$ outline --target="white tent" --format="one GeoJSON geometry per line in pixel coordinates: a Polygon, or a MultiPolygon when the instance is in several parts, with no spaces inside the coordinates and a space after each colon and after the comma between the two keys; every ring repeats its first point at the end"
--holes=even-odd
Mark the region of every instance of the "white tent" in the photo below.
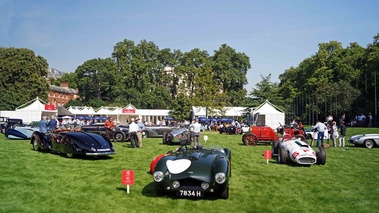
{"type": "Polygon", "coordinates": [[[267,100],[253,110],[252,115],[253,115],[257,114],[258,116],[257,123],[256,121],[255,125],[265,125],[269,126],[273,129],[275,129],[280,126],[280,123],[284,125],[285,119],[285,115],[284,111],[279,108],[271,103],[267,100]]]}
{"type": "Polygon", "coordinates": [[[44,116],[50,117],[53,115],[57,115],[57,110],[52,106],[47,104],[37,97],[37,98],[27,102],[24,104],[16,108],[15,111],[1,111],[0,114],[2,116],[10,117],[15,118],[19,118],[23,120],[23,122],[27,124],[33,121],[37,121],[41,120],[41,117],[44,116]]]}
{"type": "Polygon", "coordinates": [[[68,112],[69,111],[75,116],[92,116],[96,114],[96,112],[92,107],[82,106],[71,106],[68,108],[68,112]]]}
{"type": "Polygon", "coordinates": [[[221,110],[224,112],[220,112],[220,110],[214,109],[208,109],[208,111],[207,113],[205,107],[193,106],[192,107],[192,117],[207,117],[205,116],[212,117],[230,117],[236,119],[245,116],[245,107],[225,107],[221,110]]]}

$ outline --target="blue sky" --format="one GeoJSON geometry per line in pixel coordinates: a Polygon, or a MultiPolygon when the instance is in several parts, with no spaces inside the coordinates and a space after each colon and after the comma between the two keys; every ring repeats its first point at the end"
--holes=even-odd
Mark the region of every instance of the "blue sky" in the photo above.
{"type": "Polygon", "coordinates": [[[176,49],[187,52],[195,48],[208,51],[211,56],[223,44],[227,44],[238,52],[245,53],[250,59],[252,68],[248,72],[247,76],[249,83],[245,88],[249,91],[262,80],[261,76],[272,75],[271,80],[279,83],[278,76],[292,66],[296,67],[301,61],[317,52],[319,43],[328,42],[333,40],[341,42],[344,48],[351,42],[356,42],[364,47],[373,42],[372,37],[379,33],[379,1],[375,0],[213,0],[193,0],[189,1],[169,0],[109,0],[105,1],[93,0],[0,0],[0,47],[24,47],[30,49],[47,60],[50,67],[66,72],[72,72],[87,60],[110,57],[116,43],[126,39],[134,41],[136,45],[142,40],[152,41],[161,49],[165,48],[176,49]]]}

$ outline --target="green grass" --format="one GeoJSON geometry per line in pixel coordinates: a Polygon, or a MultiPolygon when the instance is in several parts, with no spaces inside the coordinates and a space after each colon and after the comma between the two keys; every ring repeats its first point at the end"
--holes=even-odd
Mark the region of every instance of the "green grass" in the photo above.
{"type": "MultiPolygon", "coordinates": [[[[232,173],[229,199],[203,199],[199,200],[179,199],[172,197],[156,197],[152,177],[148,172],[151,160],[157,155],[176,148],[176,146],[162,145],[161,139],[145,138],[143,148],[137,149],[129,149],[129,143],[115,143],[116,154],[107,159],[77,158],[71,159],[55,154],[33,151],[28,140],[8,140],[0,133],[0,212],[160,212],[378,212],[379,204],[377,200],[379,196],[379,148],[368,149],[355,147],[347,143],[349,149],[339,148],[328,148],[326,166],[314,165],[310,167],[277,164],[274,158],[267,163],[263,156],[264,150],[271,150],[271,145],[260,145],[253,147],[248,147],[242,144],[241,135],[221,135],[215,132],[205,132],[209,138],[208,143],[219,144],[232,150],[232,173]],[[135,184],[130,187],[130,194],[126,193],[126,187],[121,182],[121,172],[126,169],[135,170],[135,184]]],[[[349,128],[346,140],[353,134],[368,133],[379,133],[379,129],[349,128]]]]}

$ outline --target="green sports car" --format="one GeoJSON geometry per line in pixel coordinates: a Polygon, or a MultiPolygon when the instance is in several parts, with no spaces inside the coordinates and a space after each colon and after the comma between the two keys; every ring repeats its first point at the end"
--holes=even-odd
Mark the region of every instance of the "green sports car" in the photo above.
{"type": "Polygon", "coordinates": [[[173,194],[178,197],[201,198],[205,196],[212,195],[226,199],[229,197],[229,179],[231,175],[231,150],[227,148],[223,148],[218,146],[200,147],[191,147],[184,145],[175,150],[159,156],[153,160],[150,167],[156,187],[156,195],[173,194]]]}

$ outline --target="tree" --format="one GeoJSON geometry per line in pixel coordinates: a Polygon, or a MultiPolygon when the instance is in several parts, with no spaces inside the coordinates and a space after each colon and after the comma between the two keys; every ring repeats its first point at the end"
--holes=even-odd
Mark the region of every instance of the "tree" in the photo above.
{"type": "Polygon", "coordinates": [[[0,89],[1,95],[6,101],[0,101],[0,109],[5,110],[13,110],[18,106],[37,97],[37,96],[43,100],[47,100],[49,90],[49,86],[45,78],[47,76],[48,64],[46,60],[43,57],[35,55],[34,51],[24,48],[15,48],[0,48],[0,89]]]}
{"type": "Polygon", "coordinates": [[[223,92],[227,94],[228,105],[233,106],[241,104],[247,92],[243,87],[248,83],[246,77],[247,71],[251,68],[250,61],[249,57],[243,53],[238,53],[232,48],[225,44],[223,44],[215,53],[213,57],[214,67],[213,67],[215,74],[217,80],[222,83],[222,88],[223,92]]]}
{"type": "Polygon", "coordinates": [[[190,96],[192,105],[195,106],[201,106],[206,108],[206,117],[208,114],[211,110],[221,110],[226,104],[225,100],[226,94],[222,90],[222,86],[215,78],[215,74],[212,68],[212,62],[210,58],[209,58],[204,61],[204,65],[200,68],[200,72],[195,76],[194,81],[196,85],[193,89],[192,95],[190,96]]]}
{"type": "Polygon", "coordinates": [[[112,93],[115,82],[118,82],[119,78],[115,77],[117,76],[115,63],[110,58],[104,59],[97,58],[87,61],[78,67],[75,72],[78,78],[78,85],[79,93],[83,100],[86,105],[93,99],[102,100],[106,103],[111,103],[115,98],[112,93]]]}
{"type": "Polygon", "coordinates": [[[182,93],[179,93],[176,99],[174,99],[171,103],[170,108],[171,110],[169,115],[176,119],[174,120],[181,121],[186,120],[190,120],[190,114],[192,106],[191,103],[190,97],[182,93]]]}

